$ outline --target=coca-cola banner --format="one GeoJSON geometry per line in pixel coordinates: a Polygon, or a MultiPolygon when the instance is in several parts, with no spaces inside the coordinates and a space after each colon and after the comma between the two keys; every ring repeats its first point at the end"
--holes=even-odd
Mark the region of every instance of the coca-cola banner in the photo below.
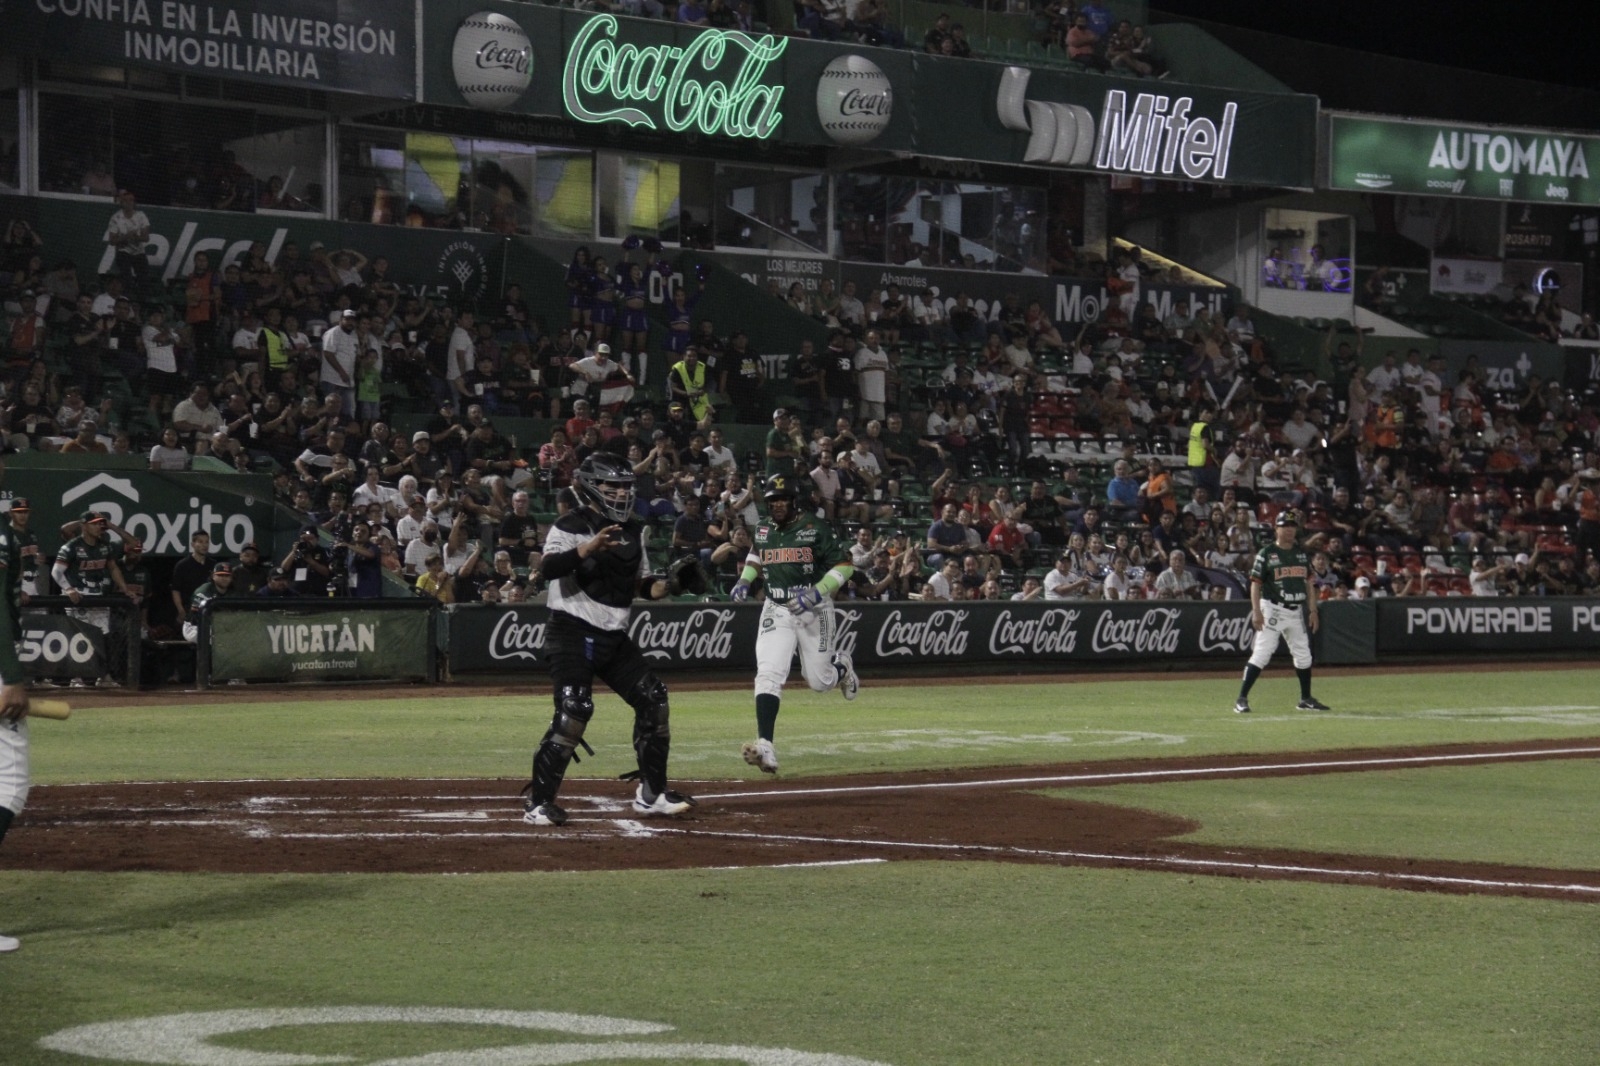
{"type": "MultiPolygon", "coordinates": [[[[1249,650],[1253,639],[1247,602],[1237,600],[1212,603],[1176,602],[1093,603],[979,602],[952,604],[844,602],[835,607],[839,645],[862,667],[964,662],[1099,662],[1108,660],[1235,659],[1249,650]]],[[[637,604],[630,621],[630,636],[658,669],[754,669],[759,608],[753,604],[637,604]]],[[[451,674],[545,671],[542,654],[548,613],[543,606],[460,605],[447,609],[447,661],[451,674]]]]}

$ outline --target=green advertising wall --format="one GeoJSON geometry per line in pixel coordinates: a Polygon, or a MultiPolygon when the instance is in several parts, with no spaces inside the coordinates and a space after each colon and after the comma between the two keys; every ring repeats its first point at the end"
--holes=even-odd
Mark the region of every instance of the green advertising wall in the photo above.
{"type": "Polygon", "coordinates": [[[0,505],[9,510],[9,499],[26,496],[32,508],[31,526],[43,550],[53,553],[61,544],[60,525],[78,518],[85,510],[99,510],[142,542],[149,555],[183,555],[192,532],[209,532],[215,552],[234,557],[245,542],[256,542],[265,554],[273,551],[279,533],[292,531],[294,521],[275,507],[270,476],[254,474],[150,471],[144,457],[77,456],[48,453],[24,453],[8,457],[0,494],[0,505]]]}
{"type": "Polygon", "coordinates": [[[363,93],[393,99],[415,98],[416,3],[399,0],[371,3],[360,0],[114,0],[108,3],[21,0],[4,7],[4,31],[0,33],[0,49],[56,58],[77,64],[138,65],[183,73],[287,86],[363,93]]]}
{"type": "MultiPolygon", "coordinates": [[[[257,240],[266,247],[268,260],[276,260],[290,242],[298,246],[300,257],[306,258],[312,241],[322,241],[331,253],[348,246],[371,260],[381,255],[390,259],[390,275],[404,292],[443,301],[473,303],[500,295],[508,238],[482,233],[387,226],[361,226],[309,218],[142,206],[152,225],[147,256],[153,270],[168,284],[192,271],[195,252],[207,251],[214,268],[241,255],[257,240]]],[[[82,278],[107,271],[113,254],[103,238],[115,207],[109,200],[103,202],[0,196],[0,216],[27,219],[47,241],[52,261],[58,256],[73,260],[82,278]]]]}
{"type": "Polygon", "coordinates": [[[286,609],[251,602],[235,603],[217,600],[208,609],[209,634],[201,634],[209,660],[208,681],[240,679],[297,682],[433,678],[435,671],[431,635],[431,606],[423,603],[401,604],[388,600],[389,609],[378,609],[370,603],[356,608],[350,601],[297,605],[286,609]]]}
{"type": "Polygon", "coordinates": [[[421,99],[430,104],[554,118],[607,128],[622,146],[648,148],[650,138],[670,133],[693,144],[726,142],[726,154],[747,156],[779,143],[894,152],[998,163],[1027,163],[1088,171],[1308,189],[1314,187],[1317,103],[1313,96],[1142,80],[974,60],[947,59],[909,51],[852,47],[800,38],[745,35],[579,11],[481,0],[446,0],[425,5],[421,99]],[[511,47],[516,61],[496,61],[511,47]],[[505,22],[480,20],[481,13],[500,16],[505,22]]]}
{"type": "Polygon", "coordinates": [[[1328,116],[1328,186],[1335,189],[1441,196],[1473,197],[1508,201],[1590,205],[1600,203],[1600,181],[1590,175],[1593,167],[1600,166],[1600,137],[1553,131],[1465,125],[1446,125],[1400,119],[1334,114],[1328,116]]]}

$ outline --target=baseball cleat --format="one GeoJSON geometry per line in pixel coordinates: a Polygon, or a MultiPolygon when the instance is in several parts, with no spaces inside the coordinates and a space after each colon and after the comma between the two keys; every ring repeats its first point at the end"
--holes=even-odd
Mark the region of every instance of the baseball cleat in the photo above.
{"type": "Polygon", "coordinates": [[[552,801],[535,805],[531,800],[525,803],[526,810],[522,820],[528,824],[538,826],[561,826],[568,820],[567,812],[552,801]]]}
{"type": "Polygon", "coordinates": [[[764,773],[774,774],[778,772],[779,764],[772,741],[762,739],[745,743],[741,752],[744,759],[748,764],[758,767],[764,773]]]}
{"type": "Polygon", "coordinates": [[[8,936],[0,935],[0,953],[6,953],[16,951],[20,946],[20,940],[8,936]]]}
{"type": "Polygon", "coordinates": [[[855,699],[859,691],[860,683],[857,675],[854,670],[852,657],[847,652],[835,652],[832,658],[832,664],[836,670],[837,674],[836,686],[842,694],[845,700],[850,701],[855,699]]]}
{"type": "Polygon", "coordinates": [[[1240,697],[1235,703],[1233,707],[1234,713],[1243,714],[1251,713],[1251,709],[1247,699],[1240,697]]]}
{"type": "Polygon", "coordinates": [[[660,793],[647,803],[644,798],[644,786],[640,784],[632,804],[634,811],[641,814],[657,816],[669,816],[683,813],[697,803],[693,798],[669,789],[660,793]]]}
{"type": "Polygon", "coordinates": [[[1297,710],[1304,710],[1325,711],[1332,709],[1313,697],[1309,697],[1298,702],[1296,706],[1297,710]]]}

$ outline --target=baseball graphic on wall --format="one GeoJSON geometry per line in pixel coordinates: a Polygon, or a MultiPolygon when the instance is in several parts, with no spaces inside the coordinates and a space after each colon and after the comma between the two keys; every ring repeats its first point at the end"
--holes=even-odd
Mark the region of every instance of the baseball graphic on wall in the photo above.
{"type": "Polygon", "coordinates": [[[860,55],[846,54],[833,59],[822,71],[817,88],[817,114],[822,128],[836,143],[847,145],[868,144],[886,129],[892,116],[893,94],[891,81],[877,65],[860,55]]]}
{"type": "Polygon", "coordinates": [[[452,51],[453,72],[458,89],[471,106],[491,110],[502,109],[516,102],[531,83],[533,60],[530,39],[516,21],[499,13],[481,12],[467,17],[457,30],[452,51]]]}

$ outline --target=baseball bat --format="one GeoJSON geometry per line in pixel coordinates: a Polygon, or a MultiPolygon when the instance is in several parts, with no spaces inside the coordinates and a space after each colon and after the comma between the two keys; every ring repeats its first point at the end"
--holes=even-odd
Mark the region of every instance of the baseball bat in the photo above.
{"type": "Polygon", "coordinates": [[[28,713],[30,717],[46,718],[56,720],[65,720],[69,718],[71,711],[70,705],[67,701],[58,699],[38,699],[30,700],[28,713]]]}

